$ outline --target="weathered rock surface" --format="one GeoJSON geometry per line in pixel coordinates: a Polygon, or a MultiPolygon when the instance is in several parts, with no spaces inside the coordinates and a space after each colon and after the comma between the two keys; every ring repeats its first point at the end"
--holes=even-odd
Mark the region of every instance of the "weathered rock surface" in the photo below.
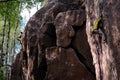
{"type": "Polygon", "coordinates": [[[23,78],[22,67],[20,59],[20,53],[18,53],[15,60],[12,65],[11,80],[22,80],[23,78]]]}
{"type": "Polygon", "coordinates": [[[79,56],[82,58],[79,58],[82,63],[89,69],[89,71],[93,73],[94,71],[93,63],[91,63],[92,61],[92,55],[91,54],[89,45],[87,41],[87,38],[85,25],[81,26],[82,27],[75,29],[77,28],[73,28],[76,30],[76,34],[73,39],[72,42],[71,46],[76,52],[78,57],[79,56]]]}
{"type": "Polygon", "coordinates": [[[70,45],[72,38],[75,34],[75,32],[72,27],[75,26],[73,27],[77,26],[81,26],[85,20],[85,11],[81,10],[70,10],[68,11],[59,13],[56,17],[55,22],[56,32],[57,36],[56,34],[57,38],[57,46],[66,47],[68,47],[70,45]]]}
{"type": "MultiPolygon", "coordinates": [[[[30,19],[27,24],[25,29],[24,34],[25,35],[22,42],[22,47],[20,55],[20,64],[22,68],[22,72],[25,80],[84,80],[95,80],[94,69],[93,65],[92,64],[92,59],[91,54],[87,40],[86,36],[85,27],[85,18],[86,20],[84,8],[82,9],[79,0],[74,0],[76,1],[70,0],[71,1],[67,0],[66,1],[62,0],[52,0],[54,1],[49,1],[47,5],[36,12],[30,19]]],[[[13,79],[12,77],[12,80],[19,80],[17,79],[13,79]]]]}
{"type": "Polygon", "coordinates": [[[94,80],[94,76],[88,71],[84,65],[84,64],[81,63],[78,58],[75,52],[72,48],[68,48],[66,49],[59,47],[52,47],[47,49],[46,50],[46,55],[47,63],[48,67],[46,76],[45,80],[94,80]]]}

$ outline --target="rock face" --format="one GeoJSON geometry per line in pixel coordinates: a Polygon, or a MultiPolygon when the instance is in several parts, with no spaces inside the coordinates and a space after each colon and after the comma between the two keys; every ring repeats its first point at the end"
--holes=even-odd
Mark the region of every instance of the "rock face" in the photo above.
{"type": "Polygon", "coordinates": [[[14,62],[12,65],[13,65],[12,68],[11,76],[11,80],[22,80],[23,77],[22,72],[22,67],[20,59],[20,53],[18,53],[14,62]]]}
{"type": "Polygon", "coordinates": [[[75,51],[71,48],[67,48],[67,49],[59,47],[52,47],[47,49],[46,50],[46,56],[48,68],[45,80],[94,80],[94,76],[90,73],[84,65],[84,64],[80,62],[77,56],[75,51]]]}
{"type": "MultiPolygon", "coordinates": [[[[22,80],[72,80],[95,80],[95,73],[94,68],[92,64],[92,58],[89,46],[87,40],[85,28],[85,23],[86,19],[85,14],[85,10],[83,6],[81,8],[81,2],[78,0],[53,0],[51,1],[49,0],[46,6],[37,11],[30,19],[27,24],[24,32],[24,36],[22,42],[22,47],[19,60],[20,60],[20,63],[14,62],[18,65],[20,64],[22,69],[21,71],[22,73],[23,74],[18,76],[22,76],[22,80]]],[[[12,80],[19,80],[21,79],[16,79],[12,78],[12,80]]]]}

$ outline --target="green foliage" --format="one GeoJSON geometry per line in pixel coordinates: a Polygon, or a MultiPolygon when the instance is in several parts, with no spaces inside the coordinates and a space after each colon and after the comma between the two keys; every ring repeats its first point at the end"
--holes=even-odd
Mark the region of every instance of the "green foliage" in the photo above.
{"type": "Polygon", "coordinates": [[[2,67],[0,64],[0,69],[2,72],[2,73],[0,72],[0,80],[4,80],[5,76],[6,77],[5,73],[6,73],[5,71],[7,70],[7,66],[6,68],[7,63],[12,63],[12,62],[14,55],[15,54],[16,54],[15,50],[16,46],[14,45],[19,44],[19,41],[17,41],[18,35],[20,33],[21,23],[20,23],[22,19],[22,16],[21,18],[20,13],[24,7],[25,8],[29,9],[31,8],[37,4],[41,2],[43,2],[40,4],[45,5],[46,1],[47,0],[43,1],[45,0],[9,0],[5,2],[0,2],[0,49],[1,51],[3,47],[3,51],[2,53],[3,57],[2,57],[4,61],[3,60],[4,65],[2,67]],[[8,48],[8,52],[7,54],[9,54],[9,56],[7,56],[9,58],[6,58],[6,52],[7,48],[6,44],[8,43],[9,47],[8,48]],[[9,25],[10,27],[10,33],[8,34],[9,29],[9,25]],[[5,63],[5,60],[8,59],[7,61],[9,62],[5,63]],[[4,44],[2,47],[2,42],[4,41],[4,44]],[[9,36],[7,35],[10,35],[10,38],[7,37],[9,36]],[[9,23],[9,21],[10,22],[10,26],[9,23]],[[4,38],[4,39],[3,41],[3,36],[4,38]],[[7,40],[9,39],[9,42],[7,40]],[[4,33],[4,36],[3,35],[4,33]]]}
{"type": "MultiPolygon", "coordinates": [[[[9,60],[8,63],[12,63],[12,59],[13,61],[12,57],[15,55],[13,54],[16,54],[14,50],[15,49],[15,45],[19,43],[17,40],[18,36],[19,32],[20,34],[20,30],[21,26],[20,23],[22,19],[21,14],[20,16],[20,12],[21,12],[23,8],[25,8],[29,9],[36,5],[38,2],[42,2],[45,0],[9,0],[6,2],[0,2],[0,51],[3,48],[3,54],[2,52],[3,58],[4,60],[6,59],[5,56],[6,58],[6,53],[7,48],[6,44],[8,43],[9,47],[8,52],[10,53],[7,53],[8,54],[10,55],[8,56],[7,56],[9,60]],[[4,34],[4,43],[3,47],[2,45],[1,46],[3,38],[3,34],[4,34]],[[8,34],[9,27],[7,26],[10,26],[10,34],[8,34]],[[9,42],[7,42],[8,38],[8,35],[10,35],[9,42]],[[5,22],[5,17],[6,19],[6,25],[5,22]],[[5,30],[4,33],[3,33],[3,30],[5,30]],[[8,24],[10,21],[10,25],[8,24]],[[5,28],[4,26],[5,24],[5,28]]],[[[2,74],[0,71],[0,80],[4,80],[5,76],[5,73],[3,72],[2,74]]],[[[0,68],[2,71],[6,71],[7,69],[5,65],[2,67],[0,65],[0,68]]],[[[4,64],[5,64],[5,61],[4,62],[4,64]]]]}
{"type": "Polygon", "coordinates": [[[4,80],[4,74],[2,72],[0,75],[0,80],[4,80]]]}
{"type": "Polygon", "coordinates": [[[46,5],[47,1],[48,0],[45,0],[41,2],[41,5],[42,7],[46,5]]]}
{"type": "Polygon", "coordinates": [[[96,21],[93,27],[94,30],[97,30],[98,29],[98,25],[101,19],[101,17],[99,17],[96,21]]]}
{"type": "Polygon", "coordinates": [[[0,74],[0,80],[4,80],[5,76],[4,72],[5,70],[5,66],[2,66],[1,69],[2,72],[0,74]]]}

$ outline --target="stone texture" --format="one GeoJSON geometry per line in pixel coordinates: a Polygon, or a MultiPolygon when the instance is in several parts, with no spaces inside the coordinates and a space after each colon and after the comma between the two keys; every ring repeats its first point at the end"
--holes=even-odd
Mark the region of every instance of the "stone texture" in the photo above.
{"type": "Polygon", "coordinates": [[[9,80],[22,80],[24,78],[23,75],[22,71],[22,67],[20,59],[20,53],[18,53],[15,60],[14,61],[12,65],[12,67],[11,72],[12,70],[11,75],[11,79],[9,80]]]}
{"type": "Polygon", "coordinates": [[[63,10],[66,8],[60,8],[60,6],[61,6],[65,7],[61,4],[63,3],[59,3],[51,2],[53,3],[48,3],[48,5],[46,5],[46,6],[42,8],[31,17],[26,26],[24,34],[25,34],[25,37],[23,38],[22,49],[21,48],[22,52],[22,59],[23,72],[26,80],[36,80],[40,79],[43,80],[46,74],[47,67],[46,64],[45,54],[44,52],[46,47],[55,46],[56,44],[56,37],[55,28],[53,24],[54,17],[56,16],[58,12],[63,10]],[[23,65],[24,63],[27,65],[23,65]]]}
{"type": "Polygon", "coordinates": [[[120,8],[120,0],[112,0],[108,1],[104,0],[86,0],[86,20],[86,31],[88,39],[89,44],[91,49],[91,51],[93,58],[96,74],[96,79],[99,80],[119,80],[120,78],[120,53],[120,48],[118,44],[120,39],[120,14],[119,16],[120,8]],[[102,31],[102,36],[95,34],[91,34],[91,33],[93,30],[92,26],[94,26],[95,21],[100,17],[102,18],[102,22],[103,24],[102,28],[100,28],[98,29],[102,31]],[[106,40],[104,41],[101,39],[105,38],[106,40]]]}
{"type": "Polygon", "coordinates": [[[82,55],[82,59],[80,59],[84,64],[90,71],[91,72],[94,74],[95,74],[94,71],[93,63],[90,62],[93,62],[92,57],[90,50],[89,43],[88,45],[86,32],[85,28],[86,30],[85,25],[82,26],[84,27],[78,28],[80,27],[73,28],[76,30],[76,34],[72,41],[72,45],[71,43],[72,48],[74,48],[75,49],[77,54],[79,55],[77,56],[82,55]]]}
{"type": "MultiPolygon", "coordinates": [[[[16,65],[22,64],[21,65],[22,69],[21,70],[23,74],[18,77],[24,76],[24,80],[83,80],[81,79],[88,80],[95,80],[94,71],[92,63],[92,59],[90,49],[89,51],[89,46],[87,42],[85,28],[85,21],[86,17],[85,16],[85,12],[77,2],[75,2],[79,0],[72,1],[74,0],[65,0],[67,1],[59,0],[53,0],[48,2],[45,6],[36,12],[30,19],[27,24],[25,28],[24,35],[22,42],[22,47],[20,55],[20,63],[16,63],[16,65]]],[[[16,69],[14,73],[20,73],[16,69]]],[[[12,78],[12,80],[17,80],[19,79],[12,78]]],[[[15,76],[15,74],[12,75],[15,76]]]]}
{"type": "Polygon", "coordinates": [[[57,47],[50,47],[52,48],[47,48],[46,51],[46,56],[48,68],[47,72],[47,76],[46,76],[45,80],[95,80],[94,76],[93,75],[89,73],[84,65],[84,64],[81,63],[76,55],[75,51],[71,48],[63,49],[65,48],[57,47]]]}
{"type": "Polygon", "coordinates": [[[66,47],[68,47],[71,43],[72,37],[74,36],[75,32],[72,27],[73,26],[81,26],[85,20],[85,14],[84,10],[69,10],[71,11],[63,12],[60,13],[56,16],[55,23],[54,22],[56,29],[57,42],[57,46],[66,47]]]}

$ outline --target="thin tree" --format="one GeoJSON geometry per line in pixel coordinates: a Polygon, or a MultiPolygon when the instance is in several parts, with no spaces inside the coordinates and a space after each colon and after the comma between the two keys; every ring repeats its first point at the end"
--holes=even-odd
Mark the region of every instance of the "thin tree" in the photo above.
{"type": "Polygon", "coordinates": [[[13,39],[14,37],[13,44],[14,47],[13,48],[12,61],[14,58],[15,50],[16,40],[17,36],[16,38],[17,32],[17,30],[19,26],[20,18],[20,13],[22,8],[22,4],[21,2],[18,6],[19,10],[18,11],[18,15],[16,24],[14,32],[14,36],[13,39]]]}
{"type": "Polygon", "coordinates": [[[0,70],[3,64],[3,60],[4,48],[4,39],[5,35],[6,23],[6,13],[4,16],[4,23],[2,35],[2,48],[0,56],[0,70]]]}
{"type": "Polygon", "coordinates": [[[9,25],[11,24],[9,19],[8,26],[7,38],[6,49],[6,53],[5,57],[6,55],[5,61],[6,73],[6,79],[4,80],[8,80],[9,79],[8,75],[9,77],[8,70],[9,70],[8,67],[8,63],[9,53],[9,49],[10,37],[11,26],[9,25]]]}

